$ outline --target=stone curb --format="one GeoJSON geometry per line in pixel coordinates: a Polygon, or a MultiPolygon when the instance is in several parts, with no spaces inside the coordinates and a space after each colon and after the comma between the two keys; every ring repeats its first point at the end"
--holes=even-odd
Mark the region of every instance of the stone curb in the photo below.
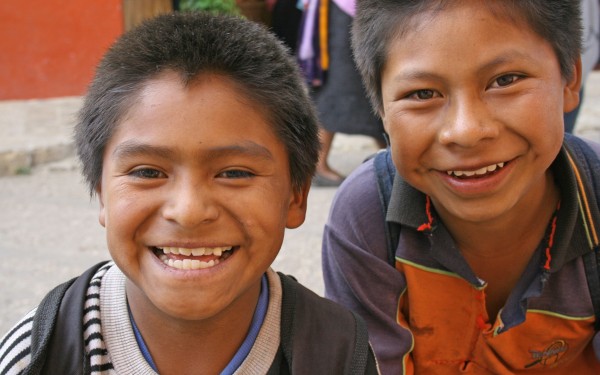
{"type": "Polygon", "coordinates": [[[28,150],[10,150],[0,152],[0,177],[9,175],[28,174],[33,167],[65,159],[74,155],[75,151],[73,143],[59,143],[59,144],[44,146],[39,148],[28,150]]]}

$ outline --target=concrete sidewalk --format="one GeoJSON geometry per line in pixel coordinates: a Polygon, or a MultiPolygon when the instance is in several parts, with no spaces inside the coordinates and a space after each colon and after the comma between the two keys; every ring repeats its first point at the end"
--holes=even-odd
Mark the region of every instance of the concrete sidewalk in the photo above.
{"type": "Polygon", "coordinates": [[[29,173],[30,169],[35,166],[64,159],[74,154],[74,148],[72,138],[72,129],[76,121],[76,114],[82,102],[82,98],[78,97],[61,98],[38,100],[0,101],[0,176],[29,173]]]}
{"type": "MultiPolygon", "coordinates": [[[[66,158],[75,154],[72,139],[72,128],[76,121],[77,112],[82,103],[82,97],[67,97],[54,99],[15,101],[0,101],[0,176],[29,173],[32,167],[66,158]]],[[[585,97],[576,128],[575,133],[583,137],[600,142],[600,71],[593,71],[587,80],[585,97]]],[[[341,135],[336,137],[333,147],[340,151],[369,147],[373,144],[370,139],[361,137],[349,137],[341,135]]]]}

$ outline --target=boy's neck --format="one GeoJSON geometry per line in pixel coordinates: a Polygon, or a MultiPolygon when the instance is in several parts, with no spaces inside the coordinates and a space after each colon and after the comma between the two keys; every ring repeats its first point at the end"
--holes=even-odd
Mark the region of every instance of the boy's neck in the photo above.
{"type": "Polygon", "coordinates": [[[460,223],[452,222],[448,225],[443,221],[454,238],[458,248],[477,277],[487,282],[486,293],[486,306],[489,318],[493,321],[513,290],[546,233],[549,224],[555,213],[560,198],[558,188],[554,182],[551,173],[547,173],[545,181],[546,188],[538,195],[538,199],[531,199],[514,208],[513,213],[495,222],[485,223],[460,223]]]}
{"type": "Polygon", "coordinates": [[[445,217],[443,209],[437,212],[455,241],[458,248],[465,256],[488,259],[516,258],[525,253],[532,254],[535,250],[544,236],[550,220],[556,210],[560,198],[560,194],[551,172],[548,171],[542,181],[538,184],[539,188],[532,189],[531,193],[501,217],[484,222],[478,222],[462,221],[445,217]]]}
{"type": "Polygon", "coordinates": [[[216,316],[201,320],[192,320],[176,319],[166,315],[153,306],[134,284],[127,280],[127,298],[136,323],[140,330],[154,361],[162,375],[191,373],[198,374],[212,374],[219,373],[231,360],[244,340],[251,324],[260,291],[260,281],[252,292],[245,295],[250,300],[251,308],[241,308],[237,305],[248,301],[237,301],[231,305],[224,311],[216,316]]]}

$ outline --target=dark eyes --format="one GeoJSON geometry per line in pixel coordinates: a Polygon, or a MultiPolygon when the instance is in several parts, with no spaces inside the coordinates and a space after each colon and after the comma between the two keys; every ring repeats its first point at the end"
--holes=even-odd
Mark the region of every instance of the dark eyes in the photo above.
{"type": "MultiPolygon", "coordinates": [[[[154,179],[167,177],[164,173],[158,170],[151,168],[142,168],[131,171],[129,175],[137,178],[146,179],[154,179]]],[[[228,170],[222,172],[217,175],[218,178],[235,179],[239,179],[250,178],[256,175],[255,174],[245,170],[241,170],[234,169],[228,170]]]]}
{"type": "MultiPolygon", "coordinates": [[[[493,80],[489,88],[496,88],[507,87],[524,78],[524,76],[519,74],[507,74],[500,76],[493,80]]],[[[421,101],[433,99],[442,95],[438,91],[430,89],[419,89],[421,90],[416,90],[409,93],[405,96],[406,99],[421,100],[421,101]]]]}
{"type": "Polygon", "coordinates": [[[422,90],[418,90],[410,93],[410,94],[406,97],[410,99],[425,100],[431,99],[437,96],[440,96],[433,90],[428,89],[424,89],[422,90]]]}
{"type": "Polygon", "coordinates": [[[494,87],[503,87],[508,86],[523,78],[523,76],[516,74],[506,74],[495,79],[492,84],[491,86],[494,87]]]}
{"type": "Polygon", "coordinates": [[[249,178],[254,176],[254,174],[248,171],[244,170],[238,170],[235,169],[231,170],[227,170],[222,172],[218,174],[218,177],[226,178],[231,179],[238,179],[249,178]]]}
{"type": "Polygon", "coordinates": [[[155,169],[149,168],[143,168],[139,169],[136,169],[129,174],[135,177],[146,179],[153,179],[160,178],[165,176],[164,173],[155,169]]]}
{"type": "MultiPolygon", "coordinates": [[[[150,168],[142,168],[134,170],[130,174],[131,176],[144,179],[154,179],[166,177],[164,173],[158,170],[150,168]]],[[[234,179],[238,179],[249,178],[254,176],[254,174],[248,171],[242,170],[227,170],[218,174],[217,177],[221,178],[234,179]]]]}

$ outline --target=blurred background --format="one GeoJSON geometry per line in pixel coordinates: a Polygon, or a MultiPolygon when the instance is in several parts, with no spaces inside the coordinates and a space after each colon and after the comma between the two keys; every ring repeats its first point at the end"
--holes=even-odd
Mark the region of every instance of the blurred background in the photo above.
{"type": "MultiPolygon", "coordinates": [[[[99,59],[116,38],[145,19],[174,10],[207,10],[237,14],[272,28],[295,53],[305,5],[310,1],[282,0],[39,0],[17,1],[2,0],[0,6],[0,157],[0,337],[19,319],[37,304],[46,292],[59,283],[77,275],[96,262],[108,258],[103,231],[97,220],[98,205],[89,195],[80,178],[71,137],[75,117],[99,59]]],[[[322,231],[336,187],[314,185],[310,191],[308,214],[304,226],[287,232],[282,250],[274,265],[275,269],[291,274],[320,295],[323,291],[320,251],[322,231]]],[[[336,134],[327,157],[333,169],[344,177],[379,147],[371,136],[336,134]]],[[[576,121],[575,134],[600,142],[600,71],[591,71],[586,81],[584,101],[576,121]]],[[[599,32],[595,28],[590,35],[597,37],[599,32]]]]}

